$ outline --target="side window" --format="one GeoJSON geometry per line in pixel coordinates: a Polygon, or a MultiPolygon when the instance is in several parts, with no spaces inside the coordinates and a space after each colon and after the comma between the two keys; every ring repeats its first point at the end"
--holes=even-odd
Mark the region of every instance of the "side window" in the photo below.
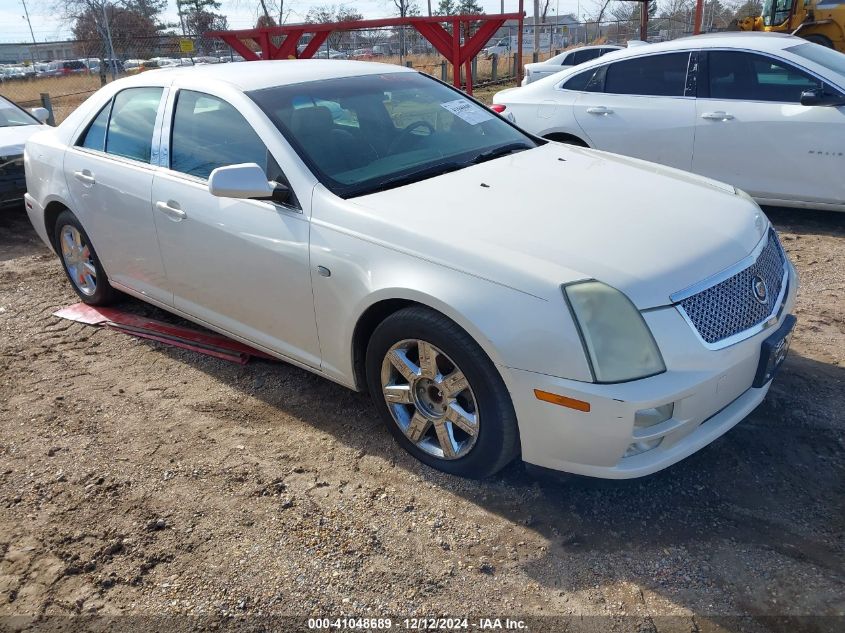
{"type": "Polygon", "coordinates": [[[150,159],[154,126],[157,112],[163,89],[156,87],[145,87],[124,89],[114,97],[112,110],[105,142],[105,152],[148,163],[150,159]]]}
{"type": "Polygon", "coordinates": [[[567,80],[561,87],[563,89],[576,91],[593,92],[601,92],[603,89],[604,77],[608,66],[600,66],[577,74],[567,80]]]}
{"type": "Polygon", "coordinates": [[[586,61],[598,58],[600,55],[600,49],[590,49],[588,50],[576,50],[571,57],[572,58],[571,65],[577,65],[586,61]]]}
{"type": "Polygon", "coordinates": [[[77,145],[83,147],[93,149],[100,151],[104,151],[107,125],[112,103],[111,99],[100,111],[90,124],[84,135],[78,140],[77,145]]]}
{"type": "Polygon", "coordinates": [[[657,96],[684,96],[689,56],[687,52],[645,56],[616,62],[608,67],[604,89],[605,93],[657,96]]]}
{"type": "Polygon", "coordinates": [[[709,96],[714,99],[730,99],[792,103],[800,103],[801,92],[822,87],[821,81],[789,65],[763,55],[731,51],[711,51],[708,55],[709,83],[709,96]]]}
{"type": "Polygon", "coordinates": [[[254,162],[263,168],[269,179],[281,180],[281,173],[258,135],[240,113],[230,104],[216,97],[182,89],[178,94],[173,119],[170,148],[170,169],[206,179],[215,168],[234,164],[254,162]]]}

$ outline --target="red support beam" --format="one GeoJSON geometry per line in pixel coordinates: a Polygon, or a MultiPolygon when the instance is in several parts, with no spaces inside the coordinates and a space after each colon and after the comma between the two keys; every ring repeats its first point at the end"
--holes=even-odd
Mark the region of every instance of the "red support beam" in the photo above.
{"type": "MultiPolygon", "coordinates": [[[[520,44],[518,53],[521,59],[521,47],[523,16],[522,12],[507,14],[391,18],[319,24],[288,25],[231,31],[209,31],[206,36],[219,38],[247,61],[313,57],[332,32],[402,26],[413,26],[453,66],[453,85],[461,87],[461,65],[465,66],[467,92],[472,95],[471,61],[507,20],[512,19],[518,22],[520,44]],[[297,51],[300,38],[307,33],[311,33],[311,39],[302,51],[297,51]],[[273,37],[285,37],[277,48],[273,43],[273,37]],[[476,34],[469,36],[473,24],[478,24],[476,34]],[[451,33],[443,27],[443,23],[451,24],[451,33]],[[461,44],[461,30],[464,30],[464,40],[461,44]],[[261,52],[254,51],[256,46],[261,52]]],[[[521,63],[517,72],[521,73],[521,63]]]]}
{"type": "Polygon", "coordinates": [[[695,14],[693,32],[694,35],[697,35],[701,33],[703,14],[703,8],[704,0],[697,0],[695,14]]]}

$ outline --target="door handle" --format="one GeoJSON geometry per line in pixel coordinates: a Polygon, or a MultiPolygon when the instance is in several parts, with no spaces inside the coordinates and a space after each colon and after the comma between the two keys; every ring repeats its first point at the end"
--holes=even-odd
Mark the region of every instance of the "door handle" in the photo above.
{"type": "Polygon", "coordinates": [[[91,171],[87,169],[82,169],[84,170],[74,172],[74,177],[82,183],[90,185],[95,184],[95,178],[91,171]]]}
{"type": "Polygon", "coordinates": [[[700,118],[708,120],[725,121],[734,119],[734,116],[732,114],[722,111],[717,111],[713,112],[707,112],[702,114],[700,118]]]}
{"type": "Polygon", "coordinates": [[[608,108],[604,106],[597,106],[593,107],[588,107],[586,110],[587,113],[594,114],[607,115],[613,113],[613,110],[608,108]]]}
{"type": "Polygon", "coordinates": [[[166,202],[162,201],[157,201],[155,204],[156,209],[165,214],[169,218],[174,221],[180,221],[186,218],[187,214],[181,209],[179,204],[171,199],[166,202]]]}

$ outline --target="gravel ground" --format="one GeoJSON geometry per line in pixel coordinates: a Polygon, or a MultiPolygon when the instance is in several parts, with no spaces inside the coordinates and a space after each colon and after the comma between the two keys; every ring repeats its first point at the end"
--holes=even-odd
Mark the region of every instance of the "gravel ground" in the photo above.
{"type": "MultiPolygon", "coordinates": [[[[283,363],[255,361],[245,367],[51,317],[53,310],[76,301],[56,259],[38,241],[21,212],[0,214],[0,628],[32,625],[8,616],[35,616],[42,623],[71,614],[203,616],[208,625],[248,626],[266,615],[457,616],[488,617],[567,616],[558,620],[537,619],[531,630],[710,631],[845,630],[845,575],[843,571],[843,494],[845,403],[845,218],[834,214],[769,210],[801,275],[797,330],[790,355],[765,402],[748,419],[706,449],[658,475],[628,482],[601,482],[584,478],[538,476],[516,463],[494,479],[481,482],[459,480],[425,468],[392,443],[367,398],[283,363]]],[[[129,299],[123,307],[167,320],[173,317],[129,299]]],[[[172,617],[164,629],[195,620],[172,617]]]]}

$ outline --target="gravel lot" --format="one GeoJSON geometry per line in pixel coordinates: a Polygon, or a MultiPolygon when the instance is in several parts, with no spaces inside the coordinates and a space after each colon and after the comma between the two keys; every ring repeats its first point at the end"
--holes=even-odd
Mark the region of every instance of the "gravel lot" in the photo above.
{"type": "MultiPolygon", "coordinates": [[[[56,259],[39,243],[21,210],[0,214],[0,615],[59,616],[74,614],[200,615],[212,622],[248,628],[261,614],[485,617],[568,616],[558,620],[537,620],[530,630],[709,631],[840,631],[845,629],[845,584],[843,540],[845,449],[845,218],[834,214],[768,210],[801,274],[797,329],[790,356],[764,404],[726,436],[673,468],[641,481],[601,482],[583,478],[535,476],[518,463],[484,483],[459,480],[425,468],[394,445],[366,398],[288,365],[258,360],[244,367],[56,318],[50,313],[76,300],[56,259]]],[[[174,318],[129,299],[123,307],[160,318],[174,318]]],[[[29,623],[0,617],[0,630],[29,623]]]]}

